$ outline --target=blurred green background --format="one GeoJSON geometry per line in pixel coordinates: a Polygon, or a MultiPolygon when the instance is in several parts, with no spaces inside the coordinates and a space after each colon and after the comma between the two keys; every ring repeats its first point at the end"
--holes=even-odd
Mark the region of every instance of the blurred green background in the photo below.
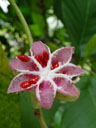
{"type": "MultiPolygon", "coordinates": [[[[76,85],[80,88],[81,92],[80,98],[75,102],[67,102],[55,100],[53,107],[49,110],[43,110],[45,119],[49,127],[50,128],[92,128],[96,128],[96,0],[16,0],[16,2],[24,16],[28,24],[32,34],[34,41],[40,40],[49,46],[52,52],[57,49],[63,46],[75,46],[75,52],[72,60],[74,64],[81,65],[86,72],[86,75],[81,77],[80,81],[76,85]]],[[[28,92],[16,94],[7,94],[7,89],[11,80],[16,74],[16,73],[11,70],[8,64],[10,60],[18,55],[23,54],[29,55],[29,43],[26,34],[24,33],[22,25],[19,20],[14,10],[6,0],[0,0],[0,128],[40,128],[39,122],[35,116],[34,117],[34,112],[28,92]]]]}

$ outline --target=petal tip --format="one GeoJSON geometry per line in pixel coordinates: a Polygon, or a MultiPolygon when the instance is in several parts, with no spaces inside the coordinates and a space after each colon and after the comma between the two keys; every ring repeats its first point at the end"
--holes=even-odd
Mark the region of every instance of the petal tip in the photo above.
{"type": "Polygon", "coordinates": [[[10,90],[10,85],[7,91],[7,95],[8,94],[12,93],[11,88],[10,90]]]}

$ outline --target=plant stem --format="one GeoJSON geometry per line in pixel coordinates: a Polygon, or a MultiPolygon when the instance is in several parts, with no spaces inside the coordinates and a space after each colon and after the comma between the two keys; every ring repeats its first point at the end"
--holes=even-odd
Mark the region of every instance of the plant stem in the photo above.
{"type": "Polygon", "coordinates": [[[30,47],[32,45],[33,41],[33,40],[30,30],[26,21],[22,13],[16,4],[14,0],[9,0],[9,1],[11,5],[14,9],[16,13],[22,24],[25,32],[27,36],[28,40],[30,44],[30,47]]]}
{"type": "Polygon", "coordinates": [[[35,110],[34,115],[37,116],[37,117],[39,120],[41,127],[42,128],[48,128],[46,124],[44,119],[43,114],[41,107],[41,106],[38,102],[36,97],[35,90],[31,90],[30,92],[29,90],[29,93],[31,97],[32,106],[33,106],[35,110]]]}
{"type": "Polygon", "coordinates": [[[36,109],[35,112],[35,116],[37,116],[39,120],[41,127],[42,128],[48,128],[45,122],[43,115],[42,109],[40,108],[38,109],[36,109]]]}

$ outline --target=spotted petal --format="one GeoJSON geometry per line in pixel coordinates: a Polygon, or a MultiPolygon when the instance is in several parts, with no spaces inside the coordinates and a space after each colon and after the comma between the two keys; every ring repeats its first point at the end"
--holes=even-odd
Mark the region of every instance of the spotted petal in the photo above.
{"type": "Polygon", "coordinates": [[[36,96],[39,102],[42,106],[43,107],[46,109],[50,109],[53,103],[55,96],[54,90],[52,85],[51,85],[49,81],[45,81],[42,83],[37,87],[36,88],[36,96]]]}
{"type": "Polygon", "coordinates": [[[68,75],[72,77],[75,77],[85,73],[85,71],[79,66],[77,66],[73,64],[69,64],[65,66],[61,69],[60,68],[60,72],[59,70],[58,73],[62,73],[68,75]]]}
{"type": "Polygon", "coordinates": [[[78,98],[80,93],[78,88],[75,87],[75,85],[65,78],[55,78],[54,81],[58,87],[57,92],[61,93],[68,96],[77,97],[78,98]]]}
{"type": "Polygon", "coordinates": [[[35,63],[34,62],[30,56],[30,61],[28,62],[23,62],[17,58],[12,60],[11,61],[9,65],[10,67],[18,71],[23,70],[36,71],[38,71],[39,70],[35,63]]]}
{"type": "Polygon", "coordinates": [[[41,55],[42,57],[43,51],[46,51],[49,55],[49,50],[47,46],[43,43],[40,41],[33,43],[31,48],[30,51],[32,56],[35,55],[33,56],[41,55]]]}
{"type": "Polygon", "coordinates": [[[57,49],[54,53],[53,51],[52,58],[52,65],[55,65],[53,64],[57,62],[61,62],[61,64],[62,64],[66,63],[70,61],[72,57],[72,52],[74,48],[72,47],[66,47],[62,48],[58,50],[57,49]]]}
{"type": "Polygon", "coordinates": [[[8,89],[8,93],[18,92],[22,92],[25,91],[30,90],[36,87],[36,85],[30,86],[30,87],[25,89],[20,87],[20,84],[25,81],[27,81],[33,77],[33,76],[34,75],[30,74],[21,73],[15,77],[11,82],[8,89]]]}

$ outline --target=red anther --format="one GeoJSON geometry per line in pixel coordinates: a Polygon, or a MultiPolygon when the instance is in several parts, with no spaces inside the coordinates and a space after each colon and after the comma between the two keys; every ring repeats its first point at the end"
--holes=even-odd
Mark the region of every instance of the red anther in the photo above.
{"type": "Polygon", "coordinates": [[[45,62],[46,60],[46,63],[49,59],[49,54],[45,51],[43,51],[43,58],[45,62]]]}
{"type": "Polygon", "coordinates": [[[39,78],[38,76],[35,76],[29,80],[29,84],[36,84],[38,82],[39,78]]]}
{"type": "Polygon", "coordinates": [[[31,59],[27,56],[25,55],[20,55],[18,56],[17,56],[19,60],[21,60],[23,62],[27,62],[31,59]]]}
{"type": "Polygon", "coordinates": [[[20,87],[25,88],[30,87],[31,84],[27,81],[25,81],[21,83],[20,86],[20,87]]]}
{"type": "Polygon", "coordinates": [[[42,56],[38,55],[35,57],[38,62],[43,66],[43,60],[42,56]]]}
{"type": "Polygon", "coordinates": [[[57,62],[55,62],[52,66],[51,70],[55,69],[55,68],[59,67],[59,63],[57,62]]]}

